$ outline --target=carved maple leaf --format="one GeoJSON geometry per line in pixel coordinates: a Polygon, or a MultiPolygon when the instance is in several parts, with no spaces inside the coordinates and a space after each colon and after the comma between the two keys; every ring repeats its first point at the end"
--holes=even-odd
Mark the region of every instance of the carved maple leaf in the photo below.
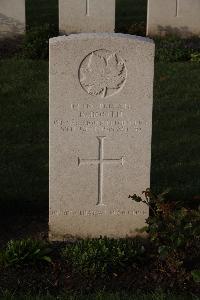
{"type": "Polygon", "coordinates": [[[83,77],[81,81],[83,85],[87,87],[88,91],[91,95],[102,95],[102,97],[106,97],[108,89],[117,89],[121,86],[125,79],[123,72],[125,67],[123,63],[118,61],[116,54],[110,55],[107,59],[97,54],[93,53],[90,57],[87,67],[81,72],[83,77]]]}

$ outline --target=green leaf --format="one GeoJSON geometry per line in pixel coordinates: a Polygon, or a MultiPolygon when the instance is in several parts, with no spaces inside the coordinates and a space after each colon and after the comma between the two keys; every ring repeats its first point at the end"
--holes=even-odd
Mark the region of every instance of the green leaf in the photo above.
{"type": "Polygon", "coordinates": [[[194,281],[197,283],[200,283],[200,270],[198,269],[196,270],[192,270],[191,273],[192,276],[194,281]]]}
{"type": "Polygon", "coordinates": [[[165,200],[165,196],[172,190],[169,188],[166,189],[166,190],[157,196],[157,197],[160,201],[164,201],[165,200]]]}
{"type": "Polygon", "coordinates": [[[141,197],[136,195],[135,193],[133,196],[129,195],[129,199],[130,198],[134,201],[140,203],[138,202],[142,202],[142,198],[141,197]]]}
{"type": "Polygon", "coordinates": [[[148,226],[144,226],[144,227],[139,229],[138,227],[136,230],[136,232],[141,233],[147,232],[147,231],[149,227],[148,226]]]}
{"type": "Polygon", "coordinates": [[[33,254],[35,255],[39,253],[41,250],[42,249],[37,249],[33,254]]]}
{"type": "Polygon", "coordinates": [[[48,256],[43,256],[42,259],[50,263],[52,262],[52,259],[48,256]]]}
{"type": "Polygon", "coordinates": [[[169,252],[169,248],[168,247],[163,245],[164,246],[160,246],[158,249],[158,252],[162,258],[163,258],[167,256],[169,252]]]}

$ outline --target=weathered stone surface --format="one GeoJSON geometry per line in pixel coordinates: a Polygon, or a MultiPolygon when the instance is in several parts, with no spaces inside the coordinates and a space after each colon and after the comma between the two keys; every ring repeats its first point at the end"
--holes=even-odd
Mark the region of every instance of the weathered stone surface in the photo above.
{"type": "Polygon", "coordinates": [[[78,33],[87,32],[114,32],[115,26],[115,0],[59,0],[59,26],[61,34],[78,33]]]}
{"type": "Polygon", "coordinates": [[[97,34],[80,34],[50,39],[50,223],[50,240],[63,240],[71,236],[76,237],[96,237],[100,236],[119,237],[131,236],[135,234],[135,229],[143,227],[148,216],[148,209],[146,205],[138,203],[134,203],[128,198],[129,194],[139,194],[150,185],[151,136],[152,130],[153,75],[154,67],[154,43],[149,39],[129,35],[101,33],[97,34]]]}
{"type": "Polygon", "coordinates": [[[14,37],[23,34],[25,31],[26,22],[25,19],[25,0],[0,0],[0,37],[14,37]]]}
{"type": "Polygon", "coordinates": [[[158,35],[163,36],[167,34],[175,34],[181,37],[189,37],[195,35],[200,36],[200,0],[166,0],[168,1],[160,0],[148,0],[147,35],[154,36],[158,35]]]}

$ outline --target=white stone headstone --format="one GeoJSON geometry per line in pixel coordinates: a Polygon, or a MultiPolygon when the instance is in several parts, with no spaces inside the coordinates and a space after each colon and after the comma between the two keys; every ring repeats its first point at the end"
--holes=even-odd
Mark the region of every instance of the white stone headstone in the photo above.
{"type": "Polygon", "coordinates": [[[23,34],[25,31],[26,24],[25,15],[25,0],[0,0],[0,37],[14,37],[23,34]]]}
{"type": "Polygon", "coordinates": [[[134,236],[137,228],[143,227],[148,216],[148,208],[145,204],[135,203],[128,198],[129,194],[141,194],[150,184],[151,146],[153,91],[154,53],[154,44],[150,39],[128,35],[99,33],[100,34],[78,34],[50,39],[50,222],[50,240],[63,240],[71,236],[76,237],[97,237],[101,236],[116,237],[134,236]]]}
{"type": "Polygon", "coordinates": [[[200,0],[148,0],[147,26],[147,35],[152,36],[161,35],[159,36],[164,36],[168,34],[175,34],[181,37],[189,37],[195,35],[200,36],[200,0]]]}
{"type": "Polygon", "coordinates": [[[77,33],[90,32],[114,32],[115,26],[115,0],[59,0],[59,29],[61,34],[77,33]]]}

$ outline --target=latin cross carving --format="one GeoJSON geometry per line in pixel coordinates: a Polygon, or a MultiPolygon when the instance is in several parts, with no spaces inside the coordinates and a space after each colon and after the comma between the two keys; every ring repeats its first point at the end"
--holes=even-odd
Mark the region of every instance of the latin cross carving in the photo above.
{"type": "Polygon", "coordinates": [[[90,0],[86,0],[86,16],[89,16],[90,14],[90,0]]]}
{"type": "Polygon", "coordinates": [[[80,159],[78,156],[78,166],[85,165],[94,165],[98,166],[98,200],[96,205],[104,205],[103,200],[103,189],[104,169],[104,165],[118,164],[122,164],[120,165],[123,166],[124,161],[123,157],[122,157],[118,159],[115,158],[107,159],[104,158],[104,141],[106,137],[104,136],[99,136],[97,137],[99,144],[99,149],[98,158],[96,159],[80,159]]]}
{"type": "Polygon", "coordinates": [[[179,8],[180,4],[179,0],[176,0],[176,17],[180,16],[179,15],[179,8]]]}

